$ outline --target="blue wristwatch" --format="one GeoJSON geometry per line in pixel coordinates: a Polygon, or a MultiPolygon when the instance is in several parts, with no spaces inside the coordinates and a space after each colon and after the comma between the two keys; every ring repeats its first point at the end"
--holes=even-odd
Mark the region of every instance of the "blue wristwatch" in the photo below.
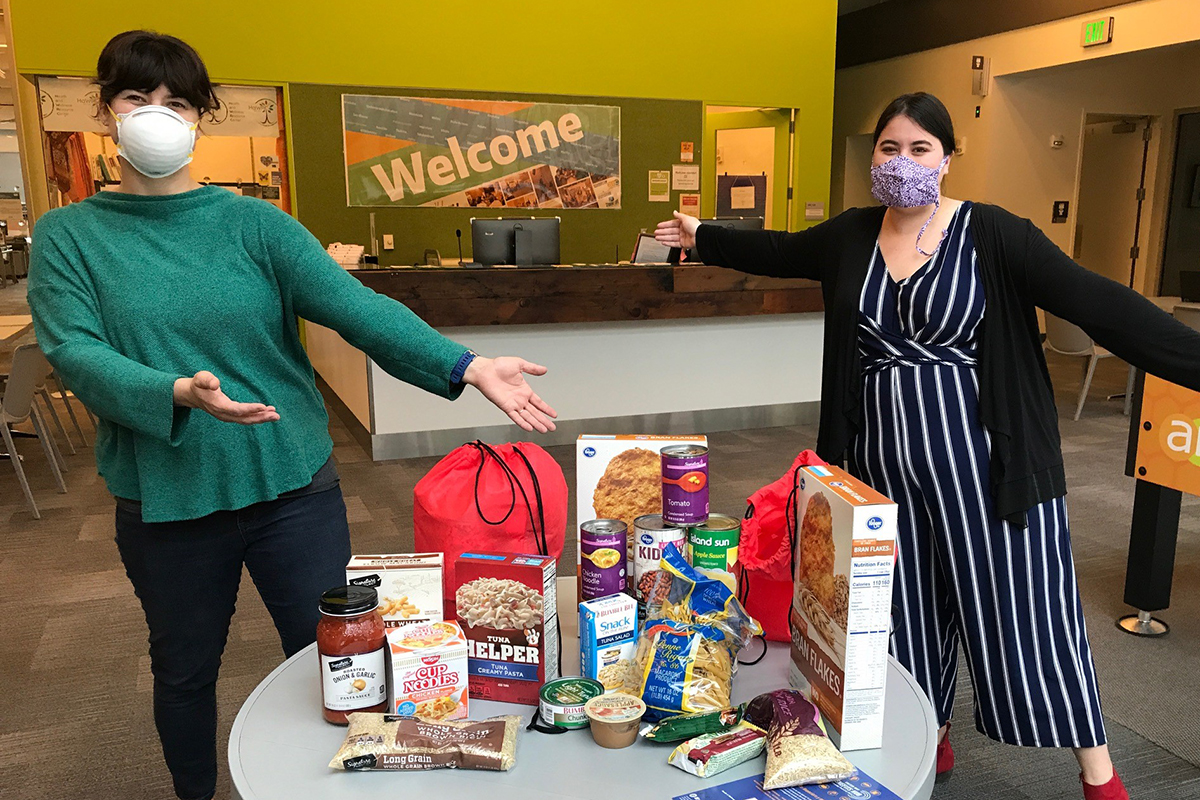
{"type": "Polygon", "coordinates": [[[450,380],[452,385],[463,383],[463,378],[468,367],[479,355],[472,350],[467,350],[460,358],[451,373],[450,380]]]}

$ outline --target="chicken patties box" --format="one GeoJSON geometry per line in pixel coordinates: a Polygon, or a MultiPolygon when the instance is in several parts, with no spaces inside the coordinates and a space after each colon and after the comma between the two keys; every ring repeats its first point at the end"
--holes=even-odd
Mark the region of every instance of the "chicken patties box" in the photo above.
{"type": "Polygon", "coordinates": [[[826,718],[829,736],[842,751],[878,748],[882,743],[884,703],[891,615],[893,571],[896,557],[897,506],[889,499],[839,468],[828,466],[801,467],[797,477],[795,583],[790,619],[791,645],[790,683],[803,691],[826,718]]]}
{"type": "Polygon", "coordinates": [[[633,585],[634,522],[639,516],[662,513],[662,492],[661,451],[664,447],[683,444],[696,444],[707,446],[707,436],[621,435],[584,434],[577,438],[577,508],[576,531],[577,587],[582,595],[579,533],[582,523],[597,519],[616,519],[626,523],[627,583],[633,585]]]}

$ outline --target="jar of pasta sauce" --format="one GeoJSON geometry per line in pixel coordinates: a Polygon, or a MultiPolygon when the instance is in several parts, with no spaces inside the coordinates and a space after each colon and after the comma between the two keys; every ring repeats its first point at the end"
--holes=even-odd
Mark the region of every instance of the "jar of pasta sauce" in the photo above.
{"type": "Polygon", "coordinates": [[[354,712],[383,712],[387,711],[386,658],[386,636],[384,622],[377,610],[378,600],[376,589],[369,587],[349,585],[331,589],[322,594],[319,604],[321,616],[316,633],[325,721],[346,726],[348,714],[354,712]]]}

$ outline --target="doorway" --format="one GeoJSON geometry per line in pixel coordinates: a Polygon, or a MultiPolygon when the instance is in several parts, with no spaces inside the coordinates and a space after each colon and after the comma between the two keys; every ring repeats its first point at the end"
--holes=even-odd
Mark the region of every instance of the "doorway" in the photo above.
{"type": "Polygon", "coordinates": [[[843,209],[878,205],[878,201],[873,197],[870,173],[874,146],[872,133],[847,136],[844,169],[843,209]]]}
{"type": "Polygon", "coordinates": [[[1177,296],[1181,295],[1180,272],[1200,270],[1200,112],[1179,114],[1178,118],[1172,182],[1166,224],[1166,239],[1164,247],[1160,292],[1164,296],[1177,296]]]}
{"type": "Polygon", "coordinates": [[[705,116],[705,142],[702,151],[702,185],[706,188],[700,201],[703,216],[763,216],[766,228],[788,230],[789,155],[791,144],[792,109],[707,106],[705,116]]]}
{"type": "Polygon", "coordinates": [[[1135,285],[1136,269],[1145,236],[1143,221],[1152,126],[1149,117],[1106,114],[1089,114],[1085,117],[1073,257],[1080,265],[1131,288],[1135,285]]]}

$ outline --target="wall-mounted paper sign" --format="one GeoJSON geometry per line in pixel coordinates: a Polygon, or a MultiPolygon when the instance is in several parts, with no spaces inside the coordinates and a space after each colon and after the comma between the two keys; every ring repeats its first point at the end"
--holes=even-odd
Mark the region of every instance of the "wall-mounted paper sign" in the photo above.
{"type": "Polygon", "coordinates": [[[679,165],[673,165],[672,174],[672,182],[676,190],[681,191],[700,191],[700,169],[699,165],[691,165],[681,164],[679,165]]]}
{"type": "Polygon", "coordinates": [[[277,102],[277,89],[273,87],[217,86],[215,90],[221,106],[201,119],[201,134],[212,136],[278,137],[280,132],[277,102]]]}
{"type": "Polygon", "coordinates": [[[670,186],[671,172],[668,170],[649,170],[649,202],[669,202],[670,198],[670,186]]]}
{"type": "Polygon", "coordinates": [[[735,186],[730,188],[731,208],[735,210],[742,209],[753,209],[755,206],[755,186],[735,186]]]}
{"type": "Polygon", "coordinates": [[[700,217],[700,194],[681,194],[679,197],[679,211],[681,213],[696,217],[700,217]]]}
{"type": "Polygon", "coordinates": [[[694,160],[694,142],[681,142],[681,155],[680,160],[685,163],[692,163],[694,160]]]}
{"type": "Polygon", "coordinates": [[[96,119],[100,101],[99,88],[88,79],[38,76],[37,81],[42,122],[44,131],[87,132],[105,132],[105,127],[96,119]]]}

